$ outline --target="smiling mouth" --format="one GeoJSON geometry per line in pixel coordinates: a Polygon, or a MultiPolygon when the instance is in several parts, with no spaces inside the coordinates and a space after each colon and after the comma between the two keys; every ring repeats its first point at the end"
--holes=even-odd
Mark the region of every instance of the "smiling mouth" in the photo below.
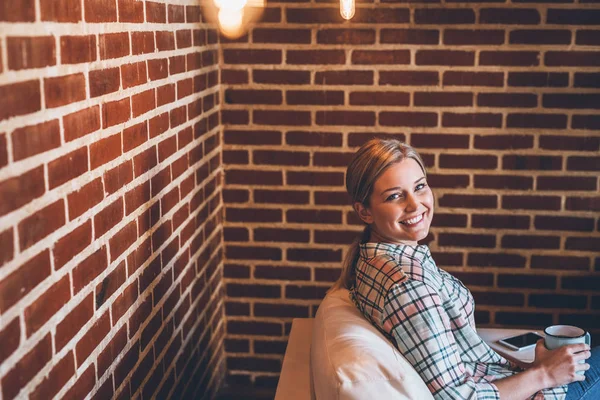
{"type": "Polygon", "coordinates": [[[402,221],[400,221],[400,223],[407,226],[411,226],[419,223],[424,217],[424,213],[421,214],[413,218],[402,221]]]}

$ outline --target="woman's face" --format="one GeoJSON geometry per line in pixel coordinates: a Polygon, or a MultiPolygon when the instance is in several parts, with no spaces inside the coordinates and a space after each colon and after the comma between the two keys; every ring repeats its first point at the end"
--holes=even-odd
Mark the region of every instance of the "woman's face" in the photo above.
{"type": "Polygon", "coordinates": [[[418,163],[409,157],[391,166],[376,180],[369,200],[370,204],[367,209],[360,203],[355,203],[355,208],[362,220],[371,226],[371,241],[416,245],[418,241],[424,239],[428,234],[434,210],[434,203],[432,191],[427,184],[425,176],[418,163]]]}

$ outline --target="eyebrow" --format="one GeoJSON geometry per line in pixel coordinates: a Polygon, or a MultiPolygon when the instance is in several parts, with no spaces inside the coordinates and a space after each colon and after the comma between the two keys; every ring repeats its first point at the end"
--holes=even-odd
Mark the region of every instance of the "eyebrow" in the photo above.
{"type": "MultiPolygon", "coordinates": [[[[397,187],[395,187],[389,188],[385,190],[381,193],[382,195],[386,193],[387,192],[396,190],[401,189],[403,189],[399,186],[397,187]]],[[[415,181],[414,184],[415,184],[425,179],[425,176],[423,176],[415,181]]]]}

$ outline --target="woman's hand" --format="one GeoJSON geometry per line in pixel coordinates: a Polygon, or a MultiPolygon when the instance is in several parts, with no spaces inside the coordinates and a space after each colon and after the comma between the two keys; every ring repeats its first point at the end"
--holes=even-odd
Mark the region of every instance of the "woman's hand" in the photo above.
{"type": "Polygon", "coordinates": [[[545,377],[545,383],[546,387],[552,387],[561,386],[576,381],[581,381],[585,380],[585,376],[577,373],[577,371],[584,371],[590,368],[589,364],[585,363],[579,363],[579,361],[587,359],[591,356],[590,347],[586,344],[578,344],[568,345],[552,350],[546,349],[543,338],[536,343],[535,354],[535,359],[531,367],[540,369],[545,377]]]}

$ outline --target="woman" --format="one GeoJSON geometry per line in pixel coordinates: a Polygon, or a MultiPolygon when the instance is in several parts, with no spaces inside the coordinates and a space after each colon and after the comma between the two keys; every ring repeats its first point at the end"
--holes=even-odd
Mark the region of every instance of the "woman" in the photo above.
{"type": "Polygon", "coordinates": [[[490,348],[478,335],[475,328],[473,297],[467,288],[456,278],[436,266],[427,246],[417,244],[428,235],[434,211],[434,197],[427,183],[425,167],[418,153],[411,147],[396,140],[372,139],[359,149],[347,169],[346,188],[353,200],[355,211],[367,225],[360,240],[353,243],[344,264],[342,275],[334,287],[348,288],[356,305],[366,318],[390,339],[420,375],[435,398],[446,399],[600,399],[600,386],[598,372],[600,368],[600,353],[596,347],[592,361],[599,366],[589,371],[590,364],[578,362],[591,356],[589,346],[582,344],[565,346],[556,350],[546,350],[541,339],[536,346],[534,362],[524,370],[508,361],[490,348]],[[576,372],[587,371],[585,376],[576,372]]]}

